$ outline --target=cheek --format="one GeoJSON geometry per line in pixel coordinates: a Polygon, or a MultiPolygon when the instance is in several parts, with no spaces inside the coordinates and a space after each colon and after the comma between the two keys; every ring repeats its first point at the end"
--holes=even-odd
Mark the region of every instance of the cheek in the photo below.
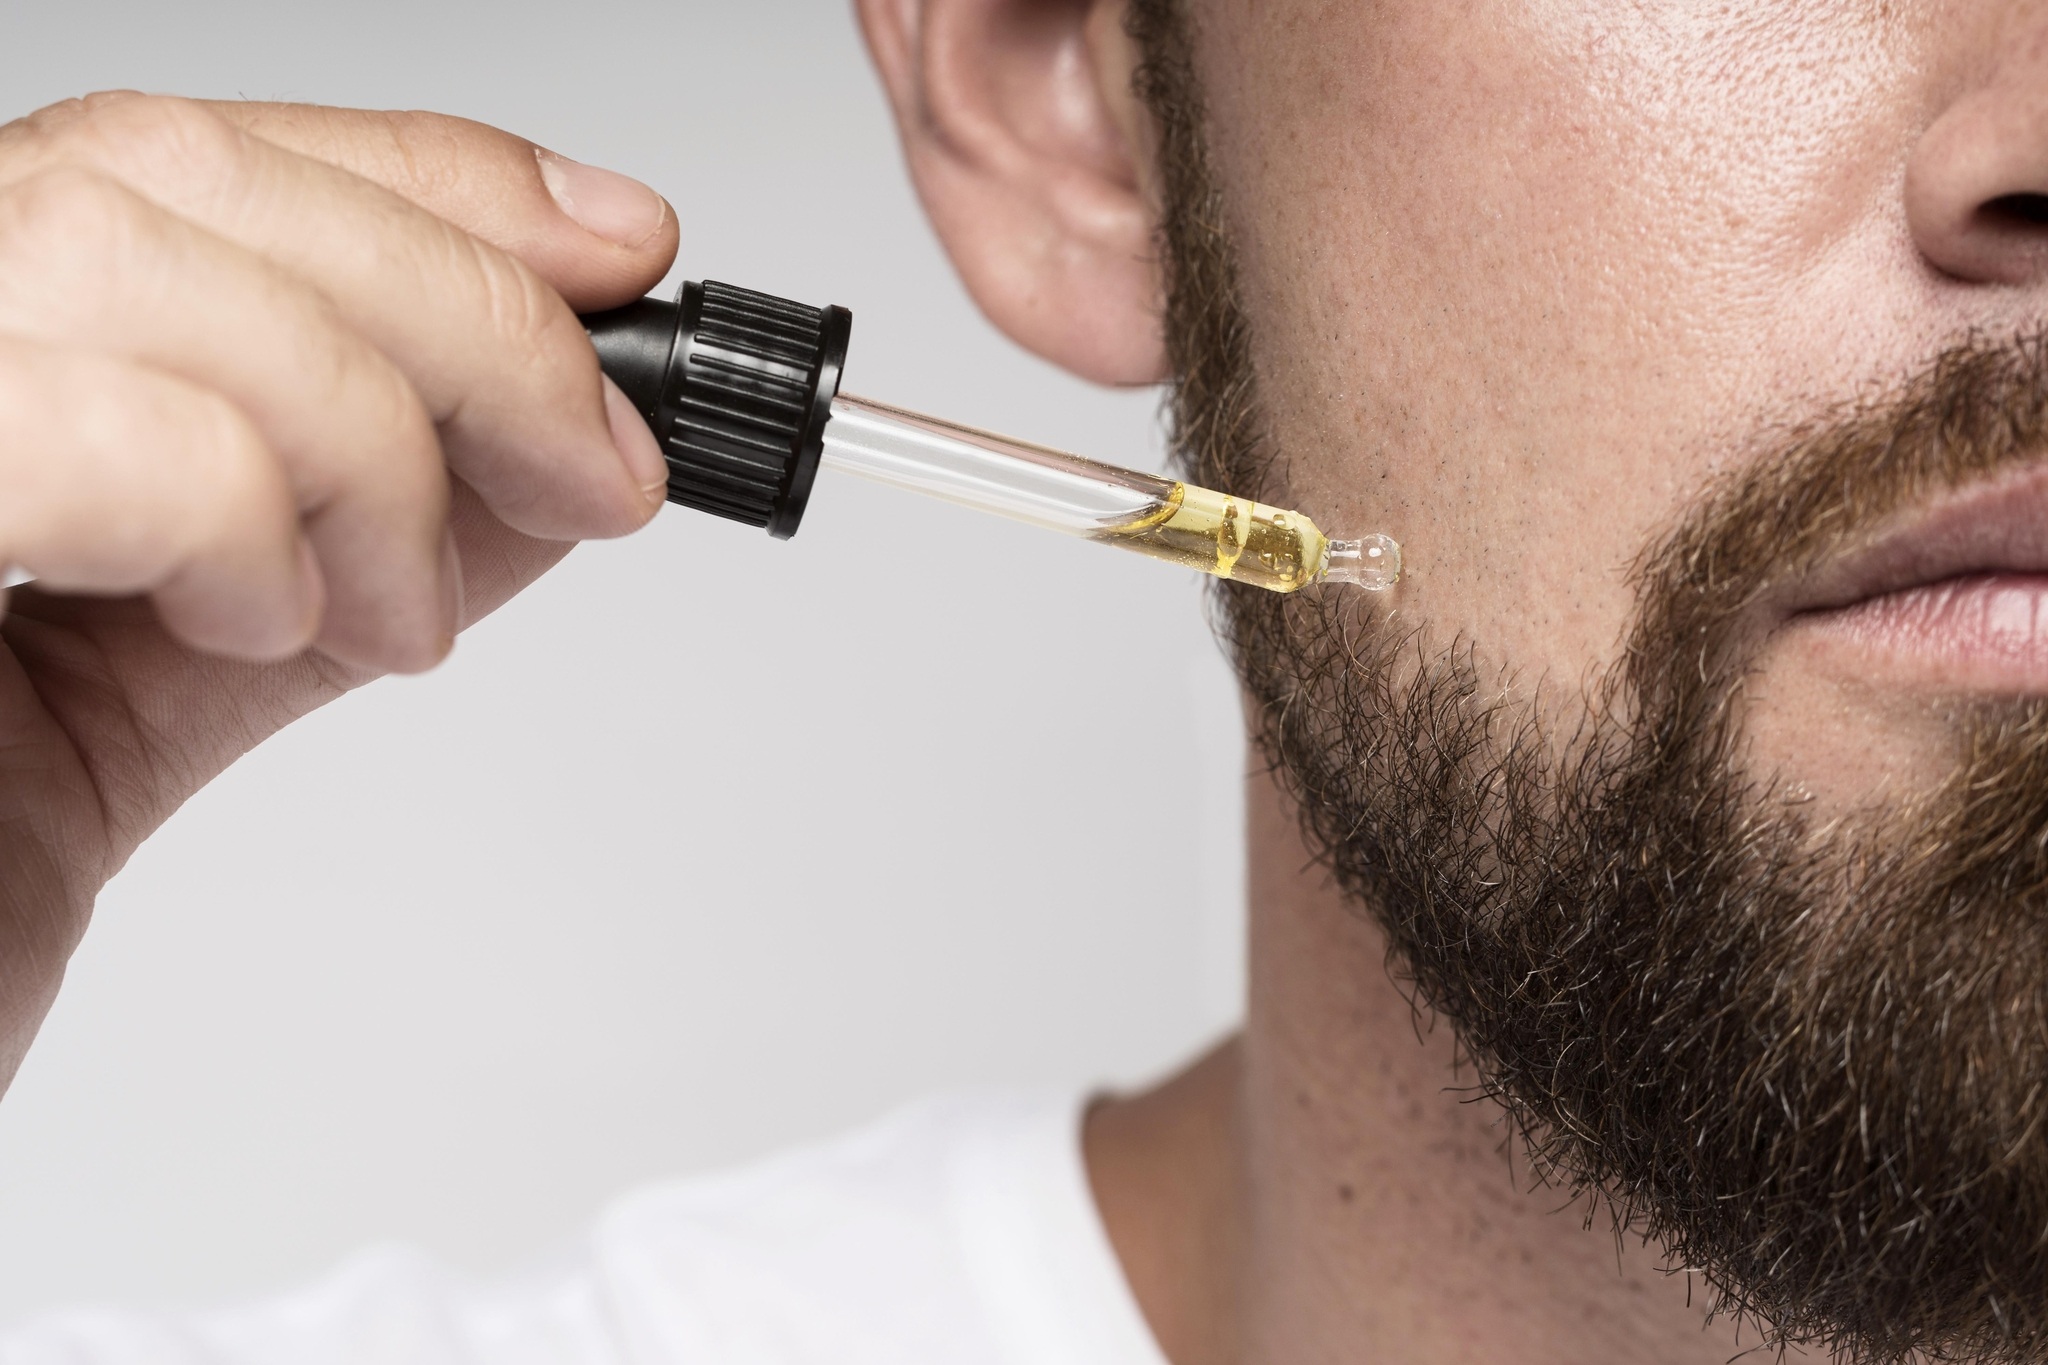
{"type": "Polygon", "coordinates": [[[1574,685],[1612,660],[1630,611],[1629,563],[1760,429],[1921,354],[1939,335],[1897,206],[1901,170],[1921,113],[1900,96],[1906,82],[1869,5],[1823,1],[1703,7],[1685,0],[1354,4],[1218,4],[1204,46],[1218,176],[1231,211],[1262,391],[1293,499],[1335,534],[1381,529],[1403,541],[1411,574],[1396,605],[1445,639],[1460,632],[1522,681],[1574,685]]]}

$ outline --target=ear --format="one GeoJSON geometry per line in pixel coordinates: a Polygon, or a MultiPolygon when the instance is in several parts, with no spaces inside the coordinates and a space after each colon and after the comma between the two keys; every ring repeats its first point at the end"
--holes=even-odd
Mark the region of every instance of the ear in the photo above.
{"type": "Polygon", "coordinates": [[[936,230],[975,301],[993,322],[1020,345],[1086,379],[1109,384],[1157,383],[1169,374],[1161,329],[1162,287],[1154,235],[1157,219],[1149,172],[1150,128],[1132,86],[1136,56],[1123,28],[1124,0],[856,0],[868,44],[890,95],[914,182],[936,230]]]}

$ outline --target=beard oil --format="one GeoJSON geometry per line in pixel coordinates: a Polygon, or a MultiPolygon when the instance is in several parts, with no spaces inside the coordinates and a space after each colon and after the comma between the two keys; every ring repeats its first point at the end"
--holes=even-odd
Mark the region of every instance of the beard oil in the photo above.
{"type": "Polygon", "coordinates": [[[1374,534],[1355,541],[1332,541],[1300,513],[1176,482],[1155,508],[1126,523],[1092,532],[1090,538],[1227,579],[1287,594],[1319,581],[1348,582],[1379,591],[1394,586],[1401,574],[1400,546],[1389,537],[1374,534]]]}

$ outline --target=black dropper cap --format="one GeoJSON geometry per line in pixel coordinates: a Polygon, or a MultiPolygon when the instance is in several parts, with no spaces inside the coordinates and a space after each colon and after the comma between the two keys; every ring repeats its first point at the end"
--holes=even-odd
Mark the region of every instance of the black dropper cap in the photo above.
{"type": "Polygon", "coordinates": [[[674,304],[651,298],[583,319],[605,371],[638,408],[661,444],[669,466],[668,500],[765,529],[785,540],[798,529],[816,475],[824,433],[845,361],[852,318],[844,307],[815,308],[719,282],[684,283],[674,304]]]}

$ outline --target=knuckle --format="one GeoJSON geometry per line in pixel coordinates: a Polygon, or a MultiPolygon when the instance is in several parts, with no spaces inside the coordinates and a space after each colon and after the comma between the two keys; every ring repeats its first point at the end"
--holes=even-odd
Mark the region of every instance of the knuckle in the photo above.
{"type": "Polygon", "coordinates": [[[73,284],[79,274],[99,278],[134,250],[147,231],[147,216],[139,199],[114,182],[83,168],[58,167],[40,171],[0,192],[0,279],[28,282],[21,277],[62,276],[64,285],[73,284]]]}
{"type": "Polygon", "coordinates": [[[147,98],[139,92],[130,90],[108,90],[62,100],[43,107],[0,126],[0,141],[8,144],[45,139],[90,117],[95,111],[123,101],[147,98]]]}
{"type": "Polygon", "coordinates": [[[353,384],[366,426],[381,432],[383,439],[353,443],[355,466],[344,475],[392,510],[400,521],[438,524],[445,511],[448,490],[445,465],[436,430],[422,400],[396,366],[382,360],[362,366],[369,371],[353,384]]]}
{"type": "Polygon", "coordinates": [[[135,589],[163,565],[233,545],[258,544],[290,532],[293,510],[272,455],[252,421],[225,397],[182,381],[102,356],[14,352],[0,345],[0,481],[0,543],[26,539],[70,557],[82,556],[135,589]]]}
{"type": "Polygon", "coordinates": [[[372,491],[387,505],[433,504],[426,510],[438,516],[436,499],[444,497],[446,480],[438,433],[428,406],[403,370],[375,346],[353,341],[340,312],[328,303],[326,334],[340,340],[328,348],[324,374],[319,379],[319,400],[326,410],[348,413],[349,424],[366,435],[335,448],[332,478],[352,491],[372,491]]]}
{"type": "Polygon", "coordinates": [[[386,186],[409,200],[431,200],[462,185],[468,160],[462,153],[461,120],[417,111],[389,111],[370,115],[368,125],[382,145],[375,158],[386,186]]]}
{"type": "Polygon", "coordinates": [[[531,270],[511,257],[475,239],[469,239],[492,333],[510,350],[514,359],[538,374],[558,374],[590,357],[587,335],[561,298],[531,270]]]}
{"type": "Polygon", "coordinates": [[[46,137],[51,129],[65,125],[85,115],[88,101],[81,98],[71,98],[39,109],[0,124],[0,152],[17,152],[46,137]]]}
{"type": "Polygon", "coordinates": [[[162,223],[147,205],[115,183],[79,168],[59,168],[41,172],[0,191],[0,325],[41,329],[56,319],[101,315],[120,306],[122,292],[133,287],[137,269],[157,246],[162,223]]]}
{"type": "Polygon", "coordinates": [[[379,364],[371,390],[372,413],[395,435],[390,445],[397,467],[394,481],[411,499],[425,497],[433,501],[436,517],[447,492],[447,473],[438,433],[423,401],[395,365],[379,364]]]}
{"type": "Polygon", "coordinates": [[[231,401],[212,392],[191,392],[184,416],[191,496],[186,512],[194,540],[210,542],[246,534],[268,518],[290,509],[281,495],[281,476],[267,445],[252,421],[231,401]]]}
{"type": "Polygon", "coordinates": [[[243,133],[228,121],[194,101],[160,96],[144,96],[110,102],[96,110],[92,122],[104,126],[104,135],[132,154],[148,157],[154,165],[175,175],[213,177],[240,164],[245,154],[246,139],[243,133]]]}
{"type": "Polygon", "coordinates": [[[202,185],[218,183],[234,175],[246,157],[247,137],[230,122],[193,100],[121,91],[92,96],[30,116],[31,135],[42,144],[40,150],[45,161],[144,166],[156,177],[202,185]]]}

